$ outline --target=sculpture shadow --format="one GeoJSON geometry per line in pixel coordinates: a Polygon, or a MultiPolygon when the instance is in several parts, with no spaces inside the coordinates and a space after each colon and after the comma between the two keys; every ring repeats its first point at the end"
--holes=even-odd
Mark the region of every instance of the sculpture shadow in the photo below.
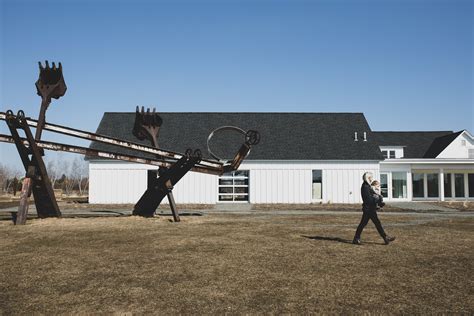
{"type": "MultiPolygon", "coordinates": [[[[331,241],[343,243],[352,245],[352,239],[345,239],[338,237],[317,236],[309,236],[303,235],[300,237],[302,237],[314,240],[331,241]]],[[[379,245],[383,245],[383,244],[375,242],[369,241],[363,241],[363,244],[370,244],[379,245]]]]}

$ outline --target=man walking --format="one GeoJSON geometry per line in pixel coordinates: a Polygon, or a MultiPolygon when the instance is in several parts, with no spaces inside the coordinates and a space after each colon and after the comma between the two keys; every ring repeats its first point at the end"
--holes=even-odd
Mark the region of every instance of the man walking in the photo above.
{"type": "Polygon", "coordinates": [[[395,237],[391,237],[386,234],[377,215],[377,205],[379,201],[376,194],[372,194],[371,182],[372,184],[373,177],[372,173],[366,172],[363,176],[363,183],[361,187],[361,193],[363,201],[362,207],[363,213],[362,218],[359,225],[357,229],[353,240],[353,244],[359,245],[361,244],[360,237],[362,232],[364,228],[367,224],[370,219],[376,226],[378,232],[383,239],[386,245],[395,240],[395,237]]]}

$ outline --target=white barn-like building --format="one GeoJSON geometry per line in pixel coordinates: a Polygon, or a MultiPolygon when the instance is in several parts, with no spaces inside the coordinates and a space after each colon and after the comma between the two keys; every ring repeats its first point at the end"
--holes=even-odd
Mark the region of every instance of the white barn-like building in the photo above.
{"type": "MultiPolygon", "coordinates": [[[[361,203],[360,188],[363,173],[370,170],[382,183],[383,193],[388,201],[434,200],[459,200],[474,199],[474,138],[468,131],[412,132],[372,132],[362,113],[159,113],[163,120],[158,141],[161,148],[183,153],[187,148],[201,148],[206,159],[207,137],[215,129],[221,126],[238,126],[245,130],[254,129],[261,133],[261,142],[252,151],[237,171],[219,176],[190,172],[175,186],[173,193],[177,203],[192,204],[240,203],[263,204],[361,203]]],[[[148,170],[158,168],[155,166],[89,158],[89,173],[90,179],[89,202],[99,204],[113,204],[136,203],[147,187],[148,170]]],[[[97,133],[141,143],[132,133],[135,113],[105,113],[97,129],[97,133]]],[[[213,152],[227,158],[231,158],[243,141],[232,135],[216,135],[211,144],[213,152]]],[[[91,149],[112,150],[122,153],[132,153],[125,149],[92,142],[91,149]]]]}

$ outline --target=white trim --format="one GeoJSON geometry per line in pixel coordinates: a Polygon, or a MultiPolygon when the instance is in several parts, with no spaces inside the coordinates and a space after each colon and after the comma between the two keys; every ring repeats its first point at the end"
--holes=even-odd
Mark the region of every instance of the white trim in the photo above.
{"type": "Polygon", "coordinates": [[[395,159],[385,160],[380,162],[381,165],[390,164],[474,164],[474,159],[467,159],[463,158],[455,159],[434,158],[436,159],[430,158],[403,158],[399,159],[395,159]]]}

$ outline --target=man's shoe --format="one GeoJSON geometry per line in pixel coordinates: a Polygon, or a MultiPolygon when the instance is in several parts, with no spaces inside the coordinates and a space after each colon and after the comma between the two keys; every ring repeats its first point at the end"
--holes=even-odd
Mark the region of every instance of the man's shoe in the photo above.
{"type": "Polygon", "coordinates": [[[361,245],[361,242],[359,238],[354,238],[352,243],[356,245],[361,245]]]}
{"type": "Polygon", "coordinates": [[[395,237],[386,236],[385,238],[384,236],[384,241],[387,246],[389,243],[394,241],[395,239],[395,237]]]}

